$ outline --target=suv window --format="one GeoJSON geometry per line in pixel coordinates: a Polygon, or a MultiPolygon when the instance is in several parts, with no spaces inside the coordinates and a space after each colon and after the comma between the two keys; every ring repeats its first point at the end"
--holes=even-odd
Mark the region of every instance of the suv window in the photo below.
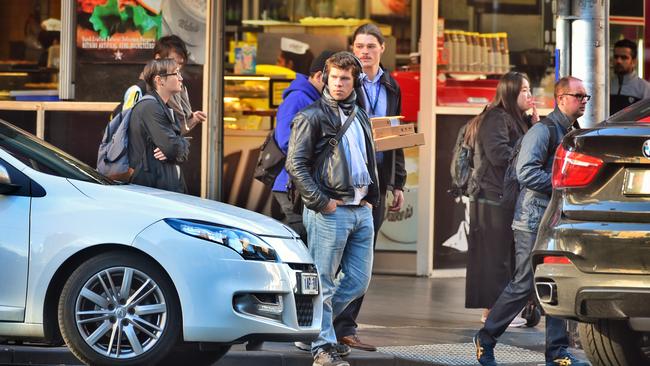
{"type": "Polygon", "coordinates": [[[93,169],[70,155],[24,131],[5,122],[0,119],[0,148],[33,169],[40,172],[61,177],[90,182],[105,184],[114,184],[114,182],[98,173],[93,169]]]}
{"type": "Polygon", "coordinates": [[[630,106],[623,109],[610,117],[607,121],[607,123],[625,123],[636,122],[642,119],[646,118],[650,116],[650,99],[646,99],[638,102],[630,106]]]}

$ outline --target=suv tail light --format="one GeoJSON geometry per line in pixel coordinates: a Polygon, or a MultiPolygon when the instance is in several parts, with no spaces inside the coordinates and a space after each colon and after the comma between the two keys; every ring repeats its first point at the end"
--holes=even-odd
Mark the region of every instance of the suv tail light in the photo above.
{"type": "Polygon", "coordinates": [[[570,188],[586,186],[592,182],[603,165],[603,161],[599,158],[567,150],[560,144],[557,149],[554,160],[552,172],[552,183],[554,188],[570,188]]]}
{"type": "Polygon", "coordinates": [[[571,264],[571,261],[565,256],[545,256],[543,259],[543,263],[546,264],[571,264]]]}

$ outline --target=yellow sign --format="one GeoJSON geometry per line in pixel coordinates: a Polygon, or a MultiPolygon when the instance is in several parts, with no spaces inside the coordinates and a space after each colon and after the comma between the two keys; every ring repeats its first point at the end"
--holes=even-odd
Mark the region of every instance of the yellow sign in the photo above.
{"type": "Polygon", "coordinates": [[[285,89],[289,86],[291,81],[283,81],[279,82],[276,82],[272,83],[272,105],[275,106],[279,106],[282,102],[283,100],[282,95],[285,89]]]}

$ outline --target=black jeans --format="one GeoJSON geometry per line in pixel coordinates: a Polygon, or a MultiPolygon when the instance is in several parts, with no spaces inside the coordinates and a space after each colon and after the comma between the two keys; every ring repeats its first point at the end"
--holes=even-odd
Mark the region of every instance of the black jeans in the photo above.
{"type": "Polygon", "coordinates": [[[303,242],[307,245],[307,233],[305,227],[303,223],[302,215],[293,212],[293,205],[289,199],[287,192],[273,191],[273,197],[279,204],[284,215],[282,222],[294,230],[300,237],[303,242]]]}
{"type": "MultiPolygon", "coordinates": [[[[535,243],[536,233],[514,230],[516,267],[514,276],[496,301],[489,314],[483,328],[479,332],[480,342],[487,345],[496,345],[497,338],[503,334],[510,323],[519,313],[527,303],[534,291],[534,275],[530,259],[532,250],[535,243]]],[[[546,316],[546,360],[550,361],[567,353],[568,346],[567,325],[566,320],[546,316]]]]}
{"type": "MultiPolygon", "coordinates": [[[[356,321],[364,299],[364,295],[351,302],[334,320],[333,323],[336,335],[338,339],[348,336],[356,334],[356,329],[358,325],[356,321]]],[[[385,212],[386,198],[386,188],[380,190],[380,199],[379,204],[375,207],[373,207],[374,237],[373,250],[376,245],[377,237],[380,228],[383,222],[385,212]]]]}

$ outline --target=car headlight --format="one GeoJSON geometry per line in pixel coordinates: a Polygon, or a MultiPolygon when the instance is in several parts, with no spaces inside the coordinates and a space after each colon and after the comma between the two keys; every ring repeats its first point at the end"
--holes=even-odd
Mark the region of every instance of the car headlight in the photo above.
{"type": "Polygon", "coordinates": [[[238,229],[204,222],[182,219],[165,219],[164,221],[177,231],[195,237],[223,245],[233,250],[239,254],[245,259],[249,260],[270,261],[278,261],[277,255],[274,249],[260,238],[248,232],[238,229]]]}

